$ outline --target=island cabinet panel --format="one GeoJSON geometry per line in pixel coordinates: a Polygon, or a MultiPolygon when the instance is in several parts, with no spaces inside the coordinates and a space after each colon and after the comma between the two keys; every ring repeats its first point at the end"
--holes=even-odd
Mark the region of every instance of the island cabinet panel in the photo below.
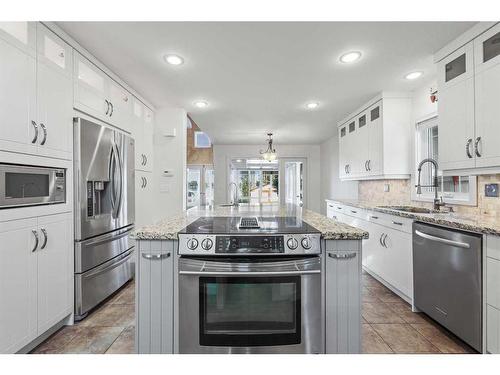
{"type": "Polygon", "coordinates": [[[361,241],[330,241],[326,240],[326,274],[325,287],[326,309],[326,353],[361,353],[361,294],[360,290],[361,280],[361,241]]]}
{"type": "Polygon", "coordinates": [[[141,353],[173,353],[173,257],[177,242],[172,240],[159,240],[153,241],[137,240],[138,258],[136,264],[136,352],[141,353]]]}

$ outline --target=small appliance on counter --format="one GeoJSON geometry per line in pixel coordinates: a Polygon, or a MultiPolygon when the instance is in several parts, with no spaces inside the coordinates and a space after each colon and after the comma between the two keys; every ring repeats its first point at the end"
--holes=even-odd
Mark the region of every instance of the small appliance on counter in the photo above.
{"type": "Polygon", "coordinates": [[[209,217],[198,219],[179,232],[179,353],[324,353],[323,313],[321,283],[321,259],[320,232],[296,217],[265,217],[257,218],[221,217],[209,217]]]}
{"type": "Polygon", "coordinates": [[[133,258],[134,248],[133,242],[129,237],[134,225],[135,202],[134,187],[134,140],[125,134],[81,118],[74,118],[75,229],[75,319],[79,320],[85,317],[90,310],[118,289],[134,276],[133,258]]]}

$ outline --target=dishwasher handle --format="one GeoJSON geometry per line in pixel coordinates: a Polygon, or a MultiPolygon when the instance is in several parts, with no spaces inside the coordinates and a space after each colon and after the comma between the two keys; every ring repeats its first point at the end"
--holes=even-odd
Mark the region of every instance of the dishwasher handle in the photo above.
{"type": "Polygon", "coordinates": [[[469,249],[470,248],[470,244],[462,242],[450,240],[445,238],[435,236],[425,233],[422,232],[418,230],[415,230],[415,234],[420,237],[430,240],[438,242],[457,247],[469,249]]]}

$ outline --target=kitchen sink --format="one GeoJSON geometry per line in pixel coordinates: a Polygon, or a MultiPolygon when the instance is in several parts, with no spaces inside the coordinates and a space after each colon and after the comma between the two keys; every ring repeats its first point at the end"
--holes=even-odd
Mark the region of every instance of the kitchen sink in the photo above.
{"type": "Polygon", "coordinates": [[[449,212],[425,208],[421,207],[407,206],[378,206],[378,208],[388,209],[393,210],[412,213],[429,214],[435,214],[440,213],[445,214],[449,212]]]}

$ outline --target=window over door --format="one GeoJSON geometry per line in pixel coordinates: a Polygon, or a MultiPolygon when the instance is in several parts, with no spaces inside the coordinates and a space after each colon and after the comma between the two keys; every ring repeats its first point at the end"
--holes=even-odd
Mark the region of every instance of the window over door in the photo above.
{"type": "MultiPolygon", "coordinates": [[[[476,203],[476,177],[472,176],[443,176],[442,171],[438,171],[438,181],[439,185],[438,192],[438,196],[443,196],[445,202],[453,204],[465,204],[470,205],[476,203]]],[[[422,159],[430,158],[438,161],[438,140],[439,134],[438,117],[436,116],[416,124],[415,148],[416,152],[415,167],[415,183],[418,175],[418,165],[422,159]]],[[[434,167],[429,163],[423,164],[421,175],[421,185],[432,185],[433,181],[434,167]]],[[[431,201],[434,197],[434,188],[430,187],[422,188],[422,195],[414,194],[414,200],[431,201]]]]}

